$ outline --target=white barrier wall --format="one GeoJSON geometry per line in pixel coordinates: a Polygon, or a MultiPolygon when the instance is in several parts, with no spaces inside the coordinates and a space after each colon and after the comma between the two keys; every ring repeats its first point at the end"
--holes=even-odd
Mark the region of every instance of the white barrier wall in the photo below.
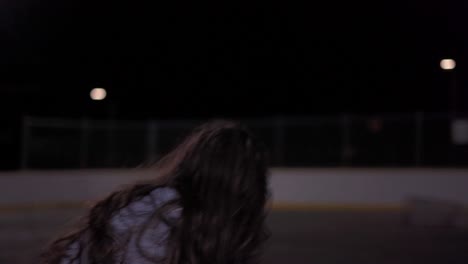
{"type": "MultiPolygon", "coordinates": [[[[274,202],[292,204],[317,204],[376,205],[394,205],[409,197],[415,196],[432,198],[462,202],[468,204],[468,169],[354,169],[346,168],[340,169],[278,168],[272,170],[271,185],[273,193],[274,202]]],[[[123,170],[85,170],[63,171],[29,171],[0,173],[0,207],[22,206],[61,203],[75,203],[98,199],[120,186],[153,176],[154,172],[146,170],[123,170]]]]}
{"type": "Polygon", "coordinates": [[[273,173],[272,184],[275,200],[281,202],[329,203],[334,204],[395,205],[410,197],[417,196],[462,202],[468,204],[468,169],[457,169],[344,169],[276,169],[273,173]]]}

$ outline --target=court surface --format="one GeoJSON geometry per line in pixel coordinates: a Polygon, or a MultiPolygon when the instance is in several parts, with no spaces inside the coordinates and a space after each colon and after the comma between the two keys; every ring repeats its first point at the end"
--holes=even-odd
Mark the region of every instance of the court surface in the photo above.
{"type": "MultiPolygon", "coordinates": [[[[311,211],[283,211],[273,211],[267,219],[272,235],[265,252],[263,263],[279,264],[284,263],[351,264],[386,264],[394,263],[407,264],[422,263],[426,264],[439,263],[468,263],[468,232],[454,229],[441,228],[413,227],[407,226],[402,223],[400,213],[396,211],[340,211],[333,210],[311,211]]],[[[42,247],[56,234],[82,212],[77,209],[13,211],[0,212],[0,264],[25,264],[36,263],[36,258],[42,247]]]]}

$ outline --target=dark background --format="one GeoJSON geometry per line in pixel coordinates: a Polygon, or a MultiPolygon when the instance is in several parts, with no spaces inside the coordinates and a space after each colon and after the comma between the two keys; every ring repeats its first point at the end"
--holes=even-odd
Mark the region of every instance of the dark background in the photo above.
{"type": "Polygon", "coordinates": [[[321,1],[307,4],[290,3],[286,1],[264,2],[245,1],[228,3],[210,2],[154,1],[147,3],[104,1],[63,1],[7,0],[0,3],[0,104],[2,159],[5,167],[18,167],[20,123],[24,116],[37,116],[74,118],[159,119],[182,119],[222,117],[244,118],[280,116],[331,116],[343,113],[362,114],[426,112],[433,113],[463,113],[467,108],[464,102],[468,97],[465,78],[468,38],[466,30],[468,5],[465,1],[381,1],[361,3],[346,1],[321,1]],[[109,93],[105,101],[90,101],[89,93],[93,87],[105,87],[109,93]],[[438,63],[444,58],[455,58],[457,65],[455,72],[443,72],[438,63]]]}

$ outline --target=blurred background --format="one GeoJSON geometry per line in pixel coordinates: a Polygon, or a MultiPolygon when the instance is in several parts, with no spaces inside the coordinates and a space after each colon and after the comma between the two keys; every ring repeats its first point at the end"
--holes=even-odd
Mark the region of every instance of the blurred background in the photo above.
{"type": "Polygon", "coordinates": [[[468,4],[463,1],[390,1],[371,3],[323,1],[306,5],[284,2],[193,3],[180,1],[145,3],[98,1],[61,1],[5,0],[0,3],[0,238],[0,263],[34,263],[41,248],[82,213],[87,204],[107,194],[121,185],[152,176],[154,172],[140,168],[165,154],[193,127],[208,119],[227,118],[243,121],[264,140],[271,154],[273,207],[268,219],[273,235],[265,254],[265,263],[432,263],[466,263],[468,256],[468,83],[466,75],[468,58],[468,4]]]}

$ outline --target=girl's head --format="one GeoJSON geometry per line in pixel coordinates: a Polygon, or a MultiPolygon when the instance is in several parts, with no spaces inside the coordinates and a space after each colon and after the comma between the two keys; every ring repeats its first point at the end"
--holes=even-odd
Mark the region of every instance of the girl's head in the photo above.
{"type": "Polygon", "coordinates": [[[244,263],[251,258],[264,238],[263,224],[266,201],[268,197],[267,180],[267,168],[265,152],[262,146],[249,130],[237,123],[228,121],[213,121],[196,128],[177,148],[163,159],[158,166],[168,178],[168,184],[176,189],[180,195],[180,204],[183,208],[183,215],[181,228],[177,239],[181,250],[177,255],[186,261],[192,260],[196,263],[244,263]]]}
{"type": "Polygon", "coordinates": [[[162,172],[168,174],[169,184],[178,190],[187,206],[194,209],[201,208],[206,209],[210,208],[227,210],[231,209],[240,210],[239,206],[263,206],[267,193],[267,169],[265,153],[263,148],[251,132],[240,124],[228,121],[213,121],[196,128],[185,140],[162,160],[159,166],[162,172]],[[229,208],[231,206],[238,208],[229,208]]]}

